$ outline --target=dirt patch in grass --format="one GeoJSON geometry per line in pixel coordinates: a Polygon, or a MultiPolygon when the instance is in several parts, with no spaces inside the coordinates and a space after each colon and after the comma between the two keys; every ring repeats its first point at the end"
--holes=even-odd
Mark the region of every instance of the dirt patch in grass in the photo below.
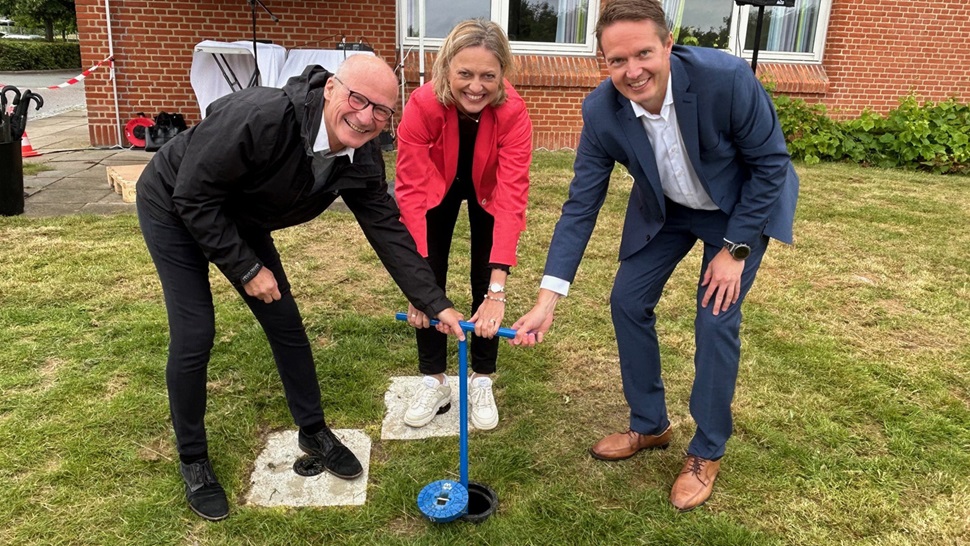
{"type": "Polygon", "coordinates": [[[165,461],[170,462],[176,460],[178,456],[173,443],[167,436],[164,437],[160,436],[152,439],[149,443],[143,444],[135,444],[139,446],[136,452],[138,459],[147,462],[156,462],[165,461]]]}

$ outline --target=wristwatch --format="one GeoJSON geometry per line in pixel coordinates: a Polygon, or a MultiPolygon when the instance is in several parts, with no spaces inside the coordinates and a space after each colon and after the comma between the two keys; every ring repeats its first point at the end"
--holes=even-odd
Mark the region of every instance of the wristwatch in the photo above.
{"type": "Polygon", "coordinates": [[[488,290],[491,292],[496,293],[500,293],[504,292],[505,288],[502,284],[493,282],[489,285],[488,290]]]}
{"type": "Polygon", "coordinates": [[[724,248],[728,250],[729,254],[735,259],[740,261],[745,259],[750,255],[751,251],[750,246],[744,243],[735,243],[725,238],[724,241],[724,248]]]}

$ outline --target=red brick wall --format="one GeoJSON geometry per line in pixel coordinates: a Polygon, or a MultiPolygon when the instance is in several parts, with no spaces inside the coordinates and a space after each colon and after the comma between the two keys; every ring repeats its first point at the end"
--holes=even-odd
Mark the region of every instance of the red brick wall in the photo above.
{"type": "MultiPolygon", "coordinates": [[[[865,106],[881,112],[896,106],[900,97],[914,90],[923,100],[942,100],[954,95],[964,102],[970,101],[970,0],[834,0],[822,66],[759,64],[759,74],[770,74],[784,92],[827,105],[838,117],[856,116],[865,106]]],[[[140,112],[152,115],[164,110],[182,112],[190,124],[199,121],[198,108],[189,79],[194,44],[207,39],[227,42],[252,39],[250,4],[242,0],[177,1],[165,3],[130,0],[110,1],[121,127],[140,112]]],[[[289,49],[301,47],[330,48],[344,35],[349,41],[365,40],[392,66],[399,56],[395,43],[396,0],[370,0],[338,3],[322,0],[267,0],[266,5],[282,20],[274,24],[262,10],[257,11],[257,36],[289,49]]],[[[582,124],[579,110],[582,99],[604,76],[601,62],[595,58],[520,55],[516,57],[517,73],[510,79],[529,106],[535,129],[534,146],[553,149],[575,147],[582,124]]],[[[85,80],[92,145],[117,145],[114,99],[108,70],[98,70],[85,80]]],[[[76,4],[83,65],[90,66],[109,55],[103,0],[78,0],[76,4]]],[[[417,85],[417,51],[409,57],[405,72],[407,93],[417,85]]]]}
{"type": "MultiPolygon", "coordinates": [[[[252,39],[252,18],[249,3],[243,0],[218,0],[151,2],[144,0],[110,0],[121,126],[140,112],[153,116],[161,111],[181,112],[190,124],[199,122],[199,109],[190,81],[193,47],[204,39],[228,42],[252,39]]],[[[288,49],[300,47],[319,49],[332,48],[343,35],[349,41],[363,40],[372,45],[376,53],[392,64],[396,58],[395,39],[395,0],[370,0],[366,3],[317,0],[266,0],[265,5],[281,20],[276,24],[257,6],[257,38],[269,40],[288,49]]],[[[98,70],[85,80],[90,133],[93,145],[113,145],[118,143],[113,91],[108,70],[98,70]]],[[[88,66],[108,56],[109,50],[104,0],[77,0],[76,5],[83,66],[88,66]]]]}
{"type": "Polygon", "coordinates": [[[811,97],[815,102],[821,101],[838,117],[854,117],[866,107],[883,113],[897,106],[899,98],[913,91],[923,100],[941,101],[955,95],[961,102],[970,102],[970,0],[834,0],[822,65],[830,80],[825,95],[811,97]]]}
{"type": "MultiPolygon", "coordinates": [[[[602,81],[606,74],[600,70],[601,63],[594,57],[579,57],[524,55],[514,55],[515,68],[508,77],[510,82],[527,104],[533,125],[533,147],[554,150],[566,148],[575,149],[578,143],[579,134],[582,128],[581,103],[591,90],[602,81]]],[[[405,86],[407,95],[420,85],[418,55],[414,54],[407,59],[404,69],[405,86]]],[[[430,77],[435,55],[427,52],[425,63],[425,81],[430,77]]]]}

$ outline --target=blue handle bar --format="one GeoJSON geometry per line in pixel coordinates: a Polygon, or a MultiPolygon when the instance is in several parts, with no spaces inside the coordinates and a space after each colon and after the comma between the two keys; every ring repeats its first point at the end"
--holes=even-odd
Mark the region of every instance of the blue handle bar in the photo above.
{"type": "MultiPolygon", "coordinates": [[[[516,330],[502,327],[498,331],[497,336],[513,339],[516,335],[516,330]]],[[[473,333],[475,329],[475,325],[476,324],[464,321],[459,321],[459,324],[463,331],[473,333]]],[[[396,320],[407,321],[408,318],[407,313],[399,312],[396,315],[396,320]]],[[[431,319],[430,324],[433,326],[440,322],[436,319],[431,319]]]]}

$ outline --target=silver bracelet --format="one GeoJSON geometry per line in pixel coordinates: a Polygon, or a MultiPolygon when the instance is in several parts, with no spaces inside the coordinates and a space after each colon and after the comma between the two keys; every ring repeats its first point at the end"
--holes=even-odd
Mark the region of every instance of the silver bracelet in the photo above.
{"type": "Polygon", "coordinates": [[[507,302],[506,298],[502,297],[500,298],[492,297],[490,296],[486,293],[484,297],[488,300],[497,301],[503,303],[503,304],[507,302]]]}

